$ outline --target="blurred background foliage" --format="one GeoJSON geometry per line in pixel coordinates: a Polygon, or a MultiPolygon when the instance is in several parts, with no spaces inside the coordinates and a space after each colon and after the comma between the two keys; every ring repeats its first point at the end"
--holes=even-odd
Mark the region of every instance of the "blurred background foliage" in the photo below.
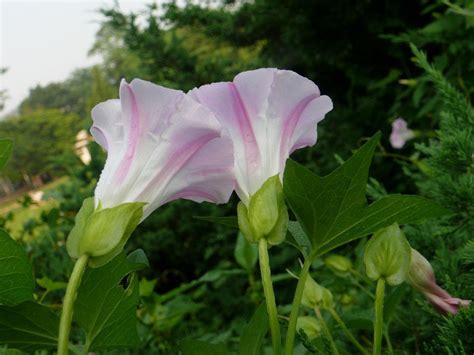
{"type": "MultiPolygon", "coordinates": [[[[470,104],[474,90],[474,1],[367,1],[320,0],[312,1],[278,0],[233,1],[179,5],[172,2],[150,5],[144,14],[124,14],[118,6],[100,9],[102,24],[90,53],[103,57],[103,64],[75,70],[66,81],[33,88],[19,107],[18,114],[0,122],[0,137],[12,137],[15,142],[13,156],[2,177],[2,183],[19,190],[0,205],[4,213],[0,224],[23,242],[29,253],[39,279],[46,275],[54,281],[65,281],[72,267],[63,245],[83,199],[91,195],[105,158],[104,152],[94,143],[89,144],[92,161],[86,166],[74,155],[73,146],[77,132],[91,125],[90,110],[98,102],[117,97],[119,80],[138,77],[165,86],[186,90],[213,81],[231,80],[240,71],[269,66],[290,69],[315,81],[323,92],[333,99],[335,108],[318,127],[319,141],[315,147],[297,152],[293,157],[321,174],[329,173],[369,136],[381,129],[383,137],[371,170],[372,178],[367,190],[369,199],[375,200],[387,192],[416,193],[435,199],[454,212],[448,218],[405,228],[410,243],[432,261],[441,286],[459,298],[473,299],[473,250],[465,245],[473,237],[474,193],[474,120],[470,104]],[[388,142],[391,124],[398,117],[403,117],[417,134],[402,150],[392,149],[388,142]],[[36,202],[27,197],[19,200],[36,175],[54,184],[44,187],[43,201],[36,202]],[[414,59],[409,42],[428,53],[429,63],[414,59]]],[[[234,348],[244,325],[263,298],[251,250],[236,249],[237,231],[211,224],[193,217],[235,215],[235,200],[224,206],[177,201],[159,209],[138,228],[128,245],[128,249],[144,248],[150,260],[150,268],[141,273],[142,305],[138,312],[143,347],[134,353],[172,354],[179,339],[189,337],[225,342],[234,348]]],[[[471,306],[454,318],[444,318],[435,312],[420,295],[403,285],[389,292],[387,307],[399,306],[390,321],[390,348],[395,352],[469,354],[474,352],[474,312],[471,306]]],[[[360,339],[371,338],[372,314],[367,310],[373,286],[364,276],[362,261],[365,240],[336,251],[353,260],[354,272],[349,275],[331,272],[320,259],[313,266],[315,279],[333,291],[340,314],[360,339]]],[[[271,260],[276,280],[276,291],[282,314],[286,314],[296,283],[284,270],[298,271],[297,253],[287,245],[271,248],[271,260]]],[[[37,293],[46,304],[57,304],[64,289],[47,290],[39,283],[37,293]]],[[[339,346],[351,354],[351,349],[337,325],[328,320],[339,346]]],[[[321,344],[301,341],[297,353],[311,352],[321,344]]],[[[0,104],[8,94],[1,92],[0,104]]]]}

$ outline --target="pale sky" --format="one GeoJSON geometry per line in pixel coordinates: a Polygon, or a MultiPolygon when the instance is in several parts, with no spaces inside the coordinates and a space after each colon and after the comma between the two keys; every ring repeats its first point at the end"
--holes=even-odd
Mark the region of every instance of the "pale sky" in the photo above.
{"type": "MultiPolygon", "coordinates": [[[[82,1],[73,0],[53,1],[28,1],[0,0],[0,67],[8,67],[7,73],[0,76],[0,89],[7,89],[9,98],[4,111],[0,112],[0,117],[14,110],[23,99],[28,95],[29,89],[37,84],[45,85],[51,82],[64,80],[74,69],[100,62],[98,57],[88,57],[87,53],[93,44],[95,34],[99,28],[99,21],[101,17],[96,11],[100,7],[113,4],[113,1],[98,0],[82,1]]],[[[136,0],[134,1],[119,1],[120,8],[126,12],[140,12],[145,9],[147,4],[154,2],[153,0],[136,0]]]]}

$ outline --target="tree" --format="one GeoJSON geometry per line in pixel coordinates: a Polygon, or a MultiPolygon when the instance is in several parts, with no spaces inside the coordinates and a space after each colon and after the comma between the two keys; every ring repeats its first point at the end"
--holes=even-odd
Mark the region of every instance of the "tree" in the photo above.
{"type": "Polygon", "coordinates": [[[51,159],[68,153],[72,154],[76,135],[83,123],[79,116],[73,113],[65,114],[58,110],[38,110],[33,113],[7,119],[7,120],[0,122],[0,136],[13,139],[14,145],[12,157],[2,173],[14,180],[19,180],[23,178],[23,173],[32,176],[46,173],[53,176],[61,174],[61,171],[52,171],[50,168],[51,159]]]}

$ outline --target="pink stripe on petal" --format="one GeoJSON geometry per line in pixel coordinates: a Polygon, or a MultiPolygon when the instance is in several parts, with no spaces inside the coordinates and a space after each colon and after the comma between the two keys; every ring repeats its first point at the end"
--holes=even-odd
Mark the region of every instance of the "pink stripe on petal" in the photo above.
{"type": "Polygon", "coordinates": [[[247,165],[250,172],[258,168],[259,163],[260,159],[260,155],[258,146],[247,111],[245,107],[242,99],[234,83],[230,82],[232,83],[228,83],[229,87],[233,100],[233,108],[237,118],[240,131],[245,147],[246,156],[247,160],[247,165]]]}
{"type": "MultiPolygon", "coordinates": [[[[168,163],[162,168],[160,173],[156,177],[150,181],[149,186],[160,186],[164,183],[168,185],[173,176],[206,144],[213,139],[220,137],[219,133],[214,131],[184,145],[179,149],[172,153],[168,159],[168,163]]],[[[144,188],[145,192],[148,188],[144,188]]],[[[165,190],[166,186],[162,188],[165,190]]],[[[168,201],[170,199],[165,199],[168,201]]]]}
{"type": "Polygon", "coordinates": [[[292,137],[295,129],[300,118],[302,113],[312,100],[320,96],[319,94],[312,94],[302,99],[295,107],[285,120],[283,125],[281,141],[280,150],[280,157],[283,161],[281,162],[284,164],[290,152],[291,137],[292,137]]]}
{"type": "Polygon", "coordinates": [[[216,196],[213,195],[205,191],[196,189],[186,189],[180,191],[169,197],[165,202],[169,202],[180,198],[189,199],[198,198],[207,201],[212,202],[216,200],[216,196]]]}
{"type": "Polygon", "coordinates": [[[116,176],[117,182],[122,182],[127,175],[132,163],[138,143],[140,132],[140,119],[138,106],[136,98],[134,93],[132,89],[129,85],[125,83],[124,85],[130,98],[131,104],[130,121],[130,125],[127,140],[127,149],[123,158],[118,168],[117,174],[116,176]]]}

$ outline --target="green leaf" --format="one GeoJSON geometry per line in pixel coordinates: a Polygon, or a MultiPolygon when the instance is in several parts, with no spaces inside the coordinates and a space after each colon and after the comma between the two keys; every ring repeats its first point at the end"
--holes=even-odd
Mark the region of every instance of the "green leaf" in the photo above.
{"type": "Polygon", "coordinates": [[[139,284],[135,271],[145,268],[147,263],[143,258],[143,251],[136,251],[127,258],[123,252],[104,266],[86,270],[81,283],[75,305],[74,317],[86,333],[86,342],[89,351],[96,351],[115,348],[125,348],[134,347],[139,344],[137,329],[136,309],[139,301],[139,284]]]}
{"type": "Polygon", "coordinates": [[[183,355],[225,355],[229,354],[228,350],[227,350],[225,345],[221,343],[219,344],[214,344],[202,341],[191,339],[186,339],[179,342],[179,346],[181,350],[183,355]]]}
{"type": "Polygon", "coordinates": [[[32,269],[25,250],[3,230],[0,229],[0,304],[9,305],[15,305],[26,301],[33,300],[33,295],[34,285],[32,269]]]}
{"type": "Polygon", "coordinates": [[[0,171],[5,166],[11,156],[13,144],[12,140],[8,139],[0,139],[0,171]]]}
{"type": "Polygon", "coordinates": [[[305,257],[309,255],[312,249],[311,242],[308,238],[301,226],[298,222],[293,221],[289,221],[288,226],[289,236],[287,236],[286,242],[292,245],[300,251],[305,257]]]}
{"type": "Polygon", "coordinates": [[[306,234],[311,241],[313,249],[311,257],[322,255],[348,242],[370,234],[395,222],[402,224],[417,222],[421,219],[445,215],[448,211],[434,202],[421,197],[408,195],[391,195],[384,197],[368,206],[365,194],[369,167],[376,146],[380,138],[380,133],[376,133],[369,141],[356,151],[354,155],[329,175],[324,177],[317,176],[308,169],[291,160],[287,162],[284,179],[284,191],[290,206],[306,234]]]}
{"type": "Polygon", "coordinates": [[[65,282],[60,282],[54,281],[50,279],[46,276],[44,276],[41,278],[36,279],[37,284],[49,292],[61,289],[65,289],[67,287],[67,283],[65,282]]]}
{"type": "Polygon", "coordinates": [[[256,244],[249,242],[239,231],[238,235],[237,240],[234,251],[234,256],[238,264],[243,268],[248,271],[253,270],[258,260],[258,248],[256,244]]]}
{"type": "Polygon", "coordinates": [[[262,345],[264,337],[267,333],[269,328],[268,317],[265,303],[262,303],[257,309],[253,316],[248,324],[244,327],[243,332],[240,338],[240,346],[239,355],[260,355],[260,349],[262,345]]]}
{"type": "Polygon", "coordinates": [[[238,221],[236,216],[224,217],[203,216],[196,216],[193,218],[200,220],[209,222],[222,225],[233,228],[238,229],[239,229],[238,221]]]}
{"type": "Polygon", "coordinates": [[[0,344],[5,344],[10,347],[15,348],[29,352],[42,349],[54,349],[57,345],[57,336],[59,328],[59,317],[47,307],[31,301],[28,301],[12,307],[0,306],[0,344]]]}

